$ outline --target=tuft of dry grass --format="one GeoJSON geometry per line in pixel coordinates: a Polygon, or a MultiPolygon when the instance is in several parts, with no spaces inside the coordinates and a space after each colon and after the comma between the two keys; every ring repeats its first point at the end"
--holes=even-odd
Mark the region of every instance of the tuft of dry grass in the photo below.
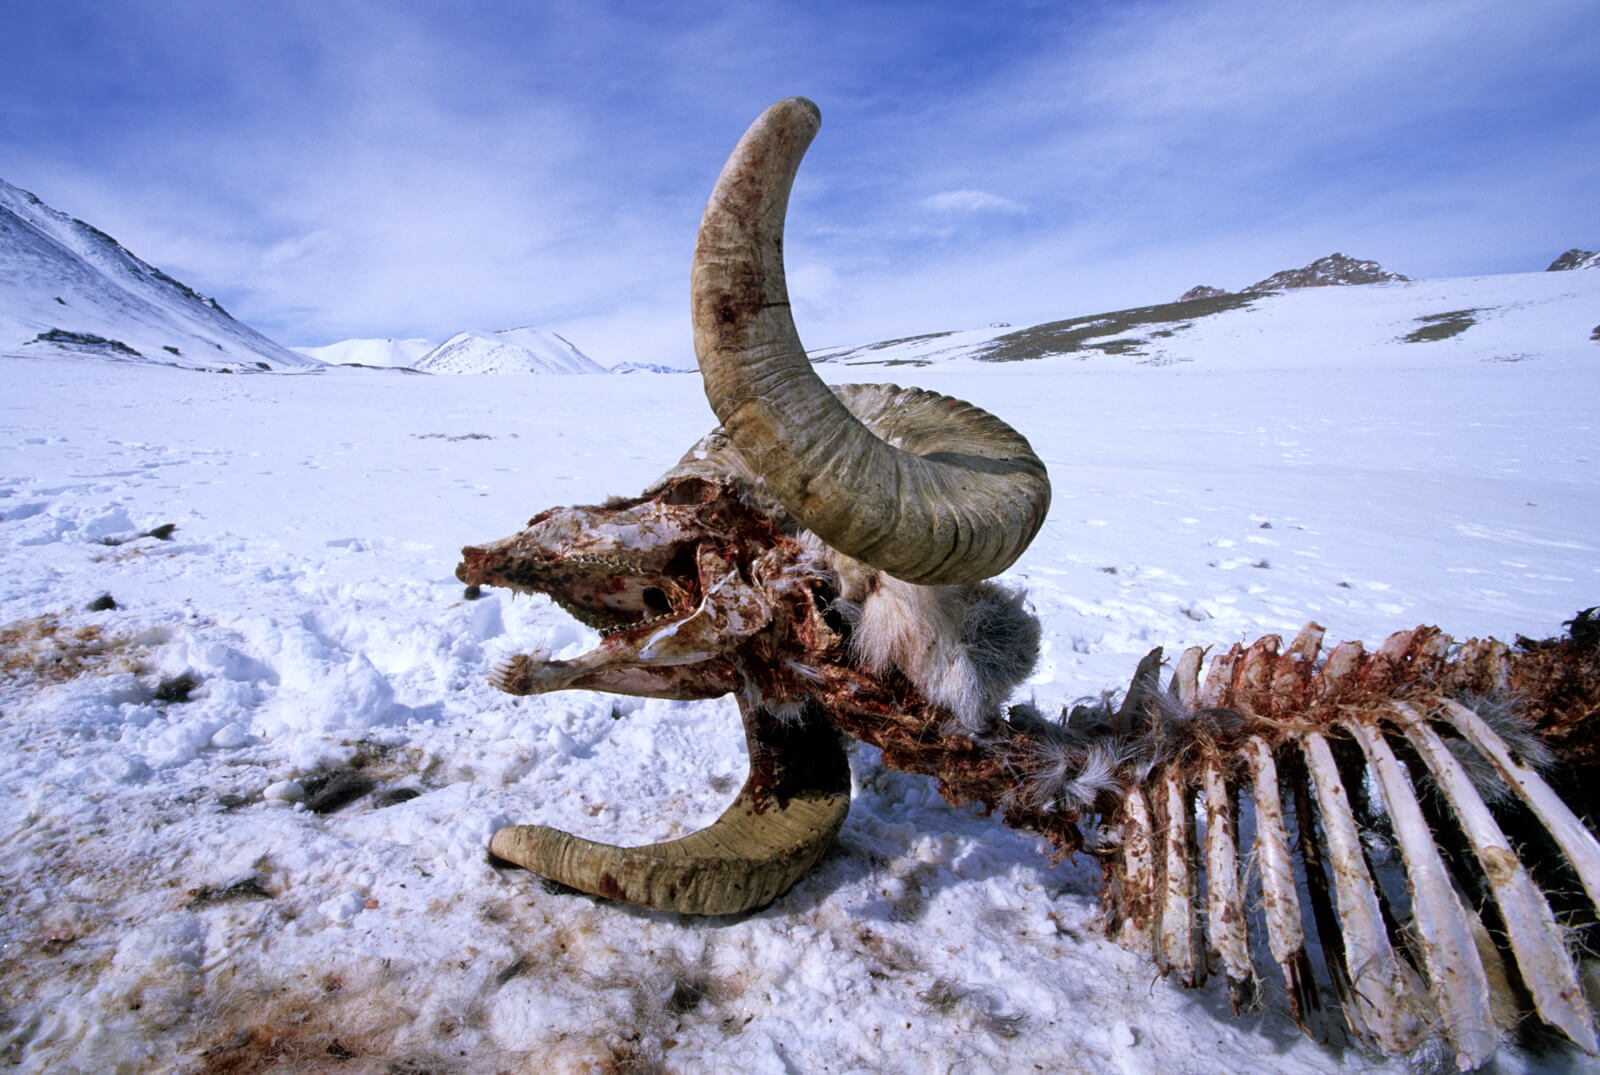
{"type": "MultiPolygon", "coordinates": [[[[180,1050],[180,1055],[194,1058],[184,1070],[195,1075],[250,1075],[270,1071],[275,1073],[324,1072],[345,1075],[424,1073],[446,1075],[467,1070],[460,1058],[408,1049],[399,1039],[409,1028],[417,1013],[390,1001],[398,972],[385,963],[359,963],[290,985],[215,989],[213,997],[196,1012],[195,1033],[180,1050]]],[[[442,1046],[450,1040],[447,1034],[437,1039],[442,1046]]]]}
{"type": "Polygon", "coordinates": [[[99,624],[88,624],[72,627],[63,624],[57,615],[50,614],[16,622],[0,627],[0,677],[11,683],[62,683],[94,670],[107,662],[127,654],[131,640],[116,636],[108,636],[99,624]]]}

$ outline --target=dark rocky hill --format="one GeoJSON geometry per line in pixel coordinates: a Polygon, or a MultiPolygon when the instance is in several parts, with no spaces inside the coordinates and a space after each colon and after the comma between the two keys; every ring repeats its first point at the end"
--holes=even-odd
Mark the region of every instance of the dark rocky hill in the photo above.
{"type": "MultiPolygon", "coordinates": [[[[1387,271],[1376,261],[1355,259],[1337,252],[1297,269],[1283,270],[1242,289],[1237,293],[1246,295],[1310,287],[1356,285],[1410,280],[1407,276],[1387,271]]],[[[1200,284],[1183,294],[1179,301],[1218,297],[1231,293],[1223,289],[1200,284]]]]}
{"type": "Polygon", "coordinates": [[[1577,248],[1572,248],[1563,253],[1549,265],[1546,271],[1561,271],[1596,268],[1600,268],[1600,252],[1582,250],[1577,248]]]}

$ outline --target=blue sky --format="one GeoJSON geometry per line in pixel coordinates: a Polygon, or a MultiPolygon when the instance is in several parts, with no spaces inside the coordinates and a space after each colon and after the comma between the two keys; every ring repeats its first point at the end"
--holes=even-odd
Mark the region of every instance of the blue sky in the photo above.
{"type": "Polygon", "coordinates": [[[631,359],[688,365],[687,268],[703,203],[729,149],[763,106],[794,93],[816,99],[825,118],[793,194],[786,251],[797,322],[809,347],[1009,321],[1018,324],[1169,300],[1198,282],[1233,288],[1337,250],[1419,277],[1540,270],[1568,246],[1600,247],[1600,5],[1590,0],[1343,2],[643,3],[181,2],[177,0],[19,0],[0,35],[0,177],[97,226],[283,344],[316,345],[356,336],[429,336],[533,324],[562,332],[606,365],[631,359]]]}

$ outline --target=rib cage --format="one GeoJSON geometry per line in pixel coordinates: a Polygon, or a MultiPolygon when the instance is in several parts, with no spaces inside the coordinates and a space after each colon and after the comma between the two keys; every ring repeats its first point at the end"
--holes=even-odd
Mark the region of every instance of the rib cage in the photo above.
{"type": "Polygon", "coordinates": [[[1118,719],[1133,740],[1154,743],[1109,821],[1104,894],[1107,932],[1191,985],[1205,980],[1208,952],[1227,977],[1235,1011],[1256,1002],[1259,976],[1276,963],[1295,1021],[1319,1039],[1347,1034],[1358,1043],[1395,1056],[1442,1035],[1462,1070],[1478,1067],[1496,1051],[1502,1029],[1534,1015],[1590,1054],[1597,1053],[1595,1024],[1568,943],[1593,935],[1600,910],[1600,842],[1573,810],[1575,779],[1562,793],[1529,764],[1553,743],[1570,777],[1592,768],[1591,727],[1597,710],[1593,655],[1570,643],[1514,650],[1494,640],[1456,644],[1433,627],[1397,633],[1371,654],[1358,643],[1342,643],[1319,662],[1323,630],[1309,623],[1285,650],[1276,635],[1215,655],[1202,682],[1202,650],[1185,651],[1165,692],[1156,687],[1160,650],[1142,662],[1118,719]],[[1459,699],[1489,695],[1524,698],[1520,724],[1487,718],[1459,699]],[[1323,1010],[1310,952],[1317,947],[1341,1015],[1323,1010]]]}

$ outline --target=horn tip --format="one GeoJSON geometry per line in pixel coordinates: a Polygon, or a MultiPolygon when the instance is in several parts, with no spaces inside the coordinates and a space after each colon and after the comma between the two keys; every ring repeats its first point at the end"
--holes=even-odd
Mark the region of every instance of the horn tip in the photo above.
{"type": "Polygon", "coordinates": [[[773,107],[789,110],[802,110],[808,113],[813,123],[820,124],[821,114],[819,106],[812,100],[804,96],[796,95],[784,99],[776,103],[773,107]]]}

